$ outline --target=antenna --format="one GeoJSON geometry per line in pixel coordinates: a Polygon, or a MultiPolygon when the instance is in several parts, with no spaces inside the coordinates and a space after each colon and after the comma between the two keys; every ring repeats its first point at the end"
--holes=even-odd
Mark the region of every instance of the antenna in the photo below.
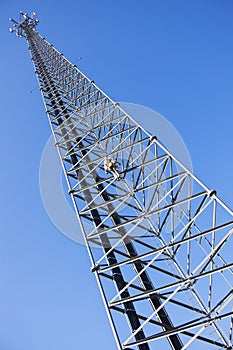
{"type": "Polygon", "coordinates": [[[20,11],[20,18],[19,22],[18,22],[12,18],[9,18],[9,20],[13,23],[13,27],[9,28],[9,30],[11,33],[15,32],[17,37],[25,37],[24,32],[24,30],[28,27],[34,30],[36,30],[36,27],[39,22],[39,20],[37,19],[35,19],[36,13],[34,12],[32,12],[31,16],[30,16],[22,11],[20,11]]]}

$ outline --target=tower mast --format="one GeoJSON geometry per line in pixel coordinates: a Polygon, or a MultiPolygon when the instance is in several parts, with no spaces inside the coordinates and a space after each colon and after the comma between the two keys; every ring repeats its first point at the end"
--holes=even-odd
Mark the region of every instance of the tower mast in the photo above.
{"type": "Polygon", "coordinates": [[[217,196],[215,191],[210,190],[175,158],[161,143],[157,138],[146,131],[116,103],[40,35],[36,29],[38,22],[34,13],[30,16],[21,11],[19,23],[11,18],[13,25],[12,31],[27,40],[51,128],[62,164],[72,200],[92,264],[92,271],[96,277],[117,344],[118,349],[137,349],[141,350],[158,349],[195,349],[201,342],[210,349],[232,349],[232,318],[233,296],[232,255],[230,250],[233,228],[233,213],[217,196]]]}

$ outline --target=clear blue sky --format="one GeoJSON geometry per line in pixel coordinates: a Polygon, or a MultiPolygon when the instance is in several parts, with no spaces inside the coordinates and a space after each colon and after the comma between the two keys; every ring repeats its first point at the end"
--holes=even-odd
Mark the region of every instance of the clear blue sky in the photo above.
{"type": "Polygon", "coordinates": [[[0,13],[1,63],[0,67],[1,115],[1,179],[0,288],[1,315],[0,320],[0,350],[67,350],[88,349],[103,350],[116,349],[115,344],[95,280],[90,271],[90,264],[85,248],[67,239],[51,223],[43,207],[40,196],[38,177],[41,154],[50,132],[39,90],[29,93],[37,84],[25,41],[9,33],[9,17],[18,18],[19,11],[36,12],[40,21],[38,29],[42,35],[72,61],[84,57],[76,64],[105,91],[116,100],[138,103],[157,110],[175,126],[183,138],[190,152],[195,173],[208,186],[217,190],[218,194],[229,206],[233,207],[232,169],[233,127],[233,2],[229,0],[134,0],[45,1],[23,0],[19,2],[8,0],[0,0],[0,13]]]}

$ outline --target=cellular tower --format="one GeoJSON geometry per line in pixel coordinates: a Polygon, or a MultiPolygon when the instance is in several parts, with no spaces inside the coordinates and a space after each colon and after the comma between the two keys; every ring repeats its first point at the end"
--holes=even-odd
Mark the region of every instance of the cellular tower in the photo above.
{"type": "Polygon", "coordinates": [[[207,187],[173,156],[157,137],[141,126],[90,79],[81,72],[78,67],[70,62],[38,33],[36,27],[38,23],[34,12],[31,16],[21,11],[19,23],[12,19],[13,27],[11,31],[26,39],[34,66],[49,121],[68,187],[68,192],[71,197],[77,216],[77,227],[80,225],[91,262],[91,272],[95,275],[116,342],[117,350],[218,349],[233,349],[232,341],[233,313],[233,270],[232,253],[233,213],[219,198],[215,191],[207,187]]]}

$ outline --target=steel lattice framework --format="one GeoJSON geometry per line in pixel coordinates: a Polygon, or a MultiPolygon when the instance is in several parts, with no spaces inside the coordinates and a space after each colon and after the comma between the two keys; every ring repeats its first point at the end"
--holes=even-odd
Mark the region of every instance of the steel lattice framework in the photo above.
{"type": "Polygon", "coordinates": [[[144,129],[116,103],[109,97],[40,35],[36,30],[37,21],[34,14],[30,17],[22,12],[20,22],[13,21],[14,29],[18,36],[24,36],[28,43],[49,120],[69,188],[69,193],[72,199],[83,234],[92,265],[92,271],[96,277],[116,340],[118,349],[232,349],[233,266],[231,249],[233,226],[233,213],[217,196],[215,191],[209,189],[167,151],[160,141],[144,129]],[[119,180],[110,172],[104,173],[104,160],[110,156],[119,162],[119,180]]]}

